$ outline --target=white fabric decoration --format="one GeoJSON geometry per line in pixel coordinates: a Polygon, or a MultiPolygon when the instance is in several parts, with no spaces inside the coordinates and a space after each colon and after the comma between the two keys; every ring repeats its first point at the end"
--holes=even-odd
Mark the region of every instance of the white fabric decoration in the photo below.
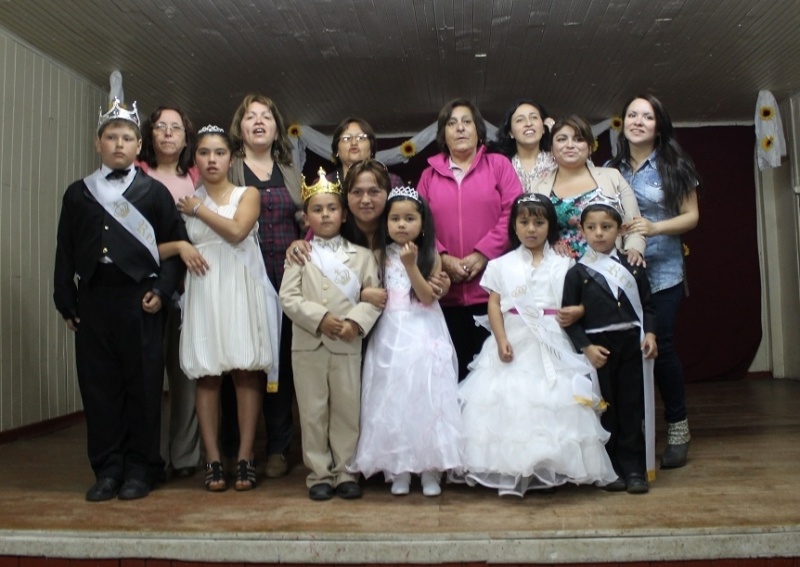
{"type": "Polygon", "coordinates": [[[123,102],[125,101],[122,83],[123,81],[121,72],[118,70],[114,70],[110,75],[109,79],[110,87],[108,99],[110,104],[116,98],[123,102]]]}
{"type": "Polygon", "coordinates": [[[763,170],[772,167],[779,167],[781,163],[781,156],[786,156],[786,145],[780,116],[776,100],[770,91],[763,90],[759,91],[755,112],[755,129],[757,145],[757,158],[759,169],[763,170]]]}

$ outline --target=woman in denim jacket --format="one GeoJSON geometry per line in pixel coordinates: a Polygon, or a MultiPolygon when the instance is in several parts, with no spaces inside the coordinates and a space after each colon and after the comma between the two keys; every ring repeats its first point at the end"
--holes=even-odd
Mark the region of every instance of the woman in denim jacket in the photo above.
{"type": "Polygon", "coordinates": [[[699,219],[697,192],[699,177],[692,161],[675,140],[672,123],[661,102],[653,95],[639,95],[630,100],[624,107],[623,135],[619,138],[617,155],[607,165],[618,169],[631,186],[636,196],[642,216],[634,218],[628,232],[647,236],[646,254],[647,273],[656,306],[657,320],[656,332],[659,355],[655,363],[655,379],[665,407],[665,418],[668,424],[666,450],[662,457],[661,469],[676,468],[686,465],[690,438],[686,408],[682,366],[674,349],[673,336],[676,316],[684,290],[684,268],[681,235],[695,227],[699,219]]]}

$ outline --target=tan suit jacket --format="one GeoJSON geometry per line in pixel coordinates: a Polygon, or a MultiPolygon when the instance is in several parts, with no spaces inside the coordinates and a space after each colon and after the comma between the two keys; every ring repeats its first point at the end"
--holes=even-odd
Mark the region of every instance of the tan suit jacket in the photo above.
{"type": "MultiPolygon", "coordinates": [[[[342,354],[350,354],[361,353],[362,335],[351,341],[333,340],[323,335],[319,330],[319,326],[325,314],[329,312],[343,319],[351,319],[359,325],[365,335],[370,331],[380,315],[381,311],[371,304],[363,301],[353,305],[332,281],[322,274],[320,270],[309,261],[303,265],[292,264],[286,268],[280,290],[280,298],[284,311],[294,324],[293,328],[292,351],[312,351],[322,344],[333,353],[342,354]]],[[[362,288],[369,287],[379,287],[377,262],[372,252],[367,249],[343,240],[343,250],[348,254],[348,260],[344,263],[357,274],[362,288]]]]}

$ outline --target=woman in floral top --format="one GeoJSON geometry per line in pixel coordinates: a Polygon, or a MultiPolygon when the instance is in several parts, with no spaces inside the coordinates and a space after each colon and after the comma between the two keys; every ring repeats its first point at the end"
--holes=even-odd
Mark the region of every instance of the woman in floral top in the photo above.
{"type": "Polygon", "coordinates": [[[489,149],[507,156],[510,159],[526,193],[530,192],[533,185],[537,180],[550,174],[556,169],[556,163],[550,150],[551,146],[550,128],[555,123],[541,104],[528,99],[518,99],[508,109],[498,132],[496,141],[489,145],[489,149]]]}
{"type": "MultiPolygon", "coordinates": [[[[579,217],[587,202],[601,195],[607,198],[619,198],[623,212],[624,221],[628,223],[640,214],[635,194],[629,185],[616,169],[594,166],[590,159],[591,149],[595,141],[589,125],[582,117],[574,115],[556,121],[552,131],[553,153],[557,166],[554,172],[534,183],[530,191],[549,196],[555,207],[559,223],[560,240],[553,248],[560,253],[579,258],[586,249],[586,244],[579,232],[579,217]]],[[[631,264],[640,265],[644,264],[645,239],[642,235],[629,233],[623,237],[621,246],[631,264]]]]}

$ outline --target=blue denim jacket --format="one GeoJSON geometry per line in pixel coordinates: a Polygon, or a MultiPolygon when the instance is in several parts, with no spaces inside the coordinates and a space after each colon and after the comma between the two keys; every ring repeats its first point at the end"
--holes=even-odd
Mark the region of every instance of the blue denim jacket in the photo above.
{"type": "MultiPolygon", "coordinates": [[[[646,259],[648,279],[653,293],[681,284],[684,278],[683,250],[680,236],[674,235],[647,236],[645,259],[646,259]]],[[[622,162],[619,168],[622,175],[632,188],[636,196],[642,216],[654,222],[671,218],[676,215],[665,207],[662,180],[656,164],[656,154],[654,150],[635,174],[626,162],[622,162]]]]}

